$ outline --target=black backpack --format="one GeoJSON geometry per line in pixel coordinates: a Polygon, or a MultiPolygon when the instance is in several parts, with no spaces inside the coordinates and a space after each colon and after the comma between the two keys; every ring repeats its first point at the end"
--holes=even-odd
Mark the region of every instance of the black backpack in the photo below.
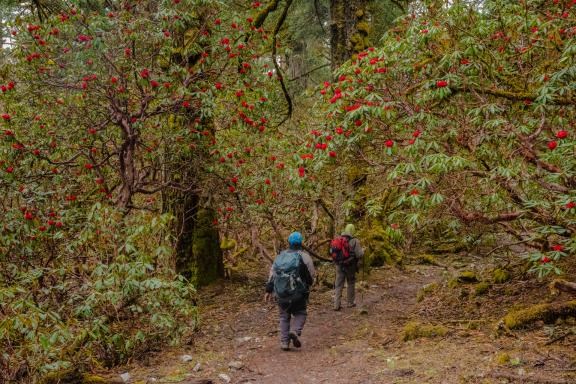
{"type": "Polygon", "coordinates": [[[308,287],[300,273],[301,268],[303,261],[299,252],[291,250],[284,250],[276,258],[273,264],[273,270],[275,275],[274,282],[274,291],[277,297],[279,303],[291,303],[303,299],[308,290],[308,287]]]}

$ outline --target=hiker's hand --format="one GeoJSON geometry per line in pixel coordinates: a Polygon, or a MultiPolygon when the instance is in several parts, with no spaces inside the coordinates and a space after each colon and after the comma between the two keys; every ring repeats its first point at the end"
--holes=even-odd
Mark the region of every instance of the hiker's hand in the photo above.
{"type": "Polygon", "coordinates": [[[267,293],[269,292],[265,293],[264,297],[264,301],[266,302],[270,301],[271,295],[271,293],[267,293]]]}

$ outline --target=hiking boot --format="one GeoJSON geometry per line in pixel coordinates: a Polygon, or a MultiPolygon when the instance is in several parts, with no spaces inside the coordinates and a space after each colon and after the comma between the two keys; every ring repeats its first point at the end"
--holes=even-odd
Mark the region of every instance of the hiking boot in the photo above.
{"type": "Polygon", "coordinates": [[[281,345],[280,346],[283,351],[288,351],[290,349],[289,346],[289,341],[287,342],[281,342],[281,345]]]}
{"type": "Polygon", "coordinates": [[[299,348],[301,347],[301,343],[299,339],[297,334],[294,332],[290,332],[289,337],[292,342],[294,346],[294,347],[299,348]]]}

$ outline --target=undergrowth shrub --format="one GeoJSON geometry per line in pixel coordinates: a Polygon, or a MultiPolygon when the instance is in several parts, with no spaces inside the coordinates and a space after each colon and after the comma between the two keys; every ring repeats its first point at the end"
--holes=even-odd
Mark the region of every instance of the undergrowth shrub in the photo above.
{"type": "Polygon", "coordinates": [[[166,227],[170,220],[169,216],[138,212],[126,216],[114,209],[95,204],[86,214],[75,211],[76,222],[68,222],[67,228],[58,239],[52,236],[40,240],[34,238],[34,253],[30,253],[28,247],[11,247],[11,241],[27,242],[20,236],[1,236],[0,245],[0,376],[9,380],[31,379],[56,370],[97,365],[109,366],[124,362],[129,358],[162,345],[185,341],[196,325],[197,313],[194,301],[195,288],[174,272],[166,227]]]}

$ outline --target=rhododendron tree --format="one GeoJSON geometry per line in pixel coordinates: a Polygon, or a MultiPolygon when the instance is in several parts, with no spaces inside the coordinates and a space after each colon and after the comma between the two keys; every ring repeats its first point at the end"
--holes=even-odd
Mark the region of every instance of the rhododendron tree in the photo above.
{"type": "MultiPolygon", "coordinates": [[[[479,4],[458,2],[439,8],[433,3],[414,5],[413,13],[403,17],[387,35],[382,47],[360,53],[357,59],[341,68],[338,83],[321,87],[329,121],[326,132],[336,131],[334,143],[347,151],[347,158],[354,158],[371,167],[372,187],[382,190],[397,189],[400,194],[397,200],[398,211],[388,212],[390,222],[401,222],[424,233],[434,227],[450,238],[469,235],[471,239],[492,239],[502,232],[508,235],[508,242],[545,250],[533,253],[528,250],[525,255],[534,261],[534,270],[542,274],[555,270],[553,262],[575,252],[576,211],[568,205],[574,199],[576,187],[575,170],[574,101],[568,90],[573,82],[574,36],[572,25],[575,18],[571,5],[565,2],[519,2],[490,1],[479,4]],[[561,242],[565,251],[554,251],[549,246],[561,242]],[[340,133],[350,131],[349,137],[340,133]]],[[[363,202],[373,208],[379,201],[376,193],[363,202]]],[[[494,250],[506,250],[505,245],[494,250]]]]}

